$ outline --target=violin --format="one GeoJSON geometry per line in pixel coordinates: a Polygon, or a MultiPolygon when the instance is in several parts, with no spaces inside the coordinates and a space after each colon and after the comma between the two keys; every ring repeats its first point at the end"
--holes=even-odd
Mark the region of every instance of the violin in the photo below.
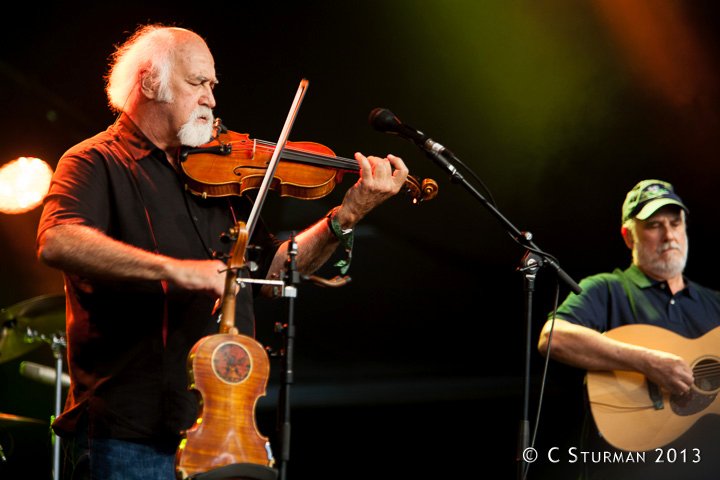
{"type": "MultiPolygon", "coordinates": [[[[216,119],[216,134],[210,142],[195,148],[184,148],[180,154],[181,173],[185,176],[185,188],[194,194],[205,197],[241,196],[248,190],[259,188],[264,178],[267,167],[277,144],[267,141],[250,138],[249,134],[228,131],[216,119]]],[[[311,200],[322,198],[332,192],[336,185],[341,182],[345,173],[358,173],[360,168],[357,160],[339,157],[328,147],[318,143],[306,141],[294,142],[287,141],[269,188],[282,196],[311,200]]],[[[404,189],[415,205],[437,196],[438,186],[434,179],[418,179],[408,174],[404,189]]]]}

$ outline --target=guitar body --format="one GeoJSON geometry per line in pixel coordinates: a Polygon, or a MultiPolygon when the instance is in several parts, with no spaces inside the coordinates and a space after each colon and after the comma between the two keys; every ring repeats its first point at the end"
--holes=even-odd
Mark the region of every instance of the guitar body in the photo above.
{"type": "Polygon", "coordinates": [[[682,396],[672,395],[647,381],[646,377],[639,373],[626,371],[592,371],[587,373],[586,384],[592,413],[599,431],[610,444],[620,449],[630,451],[648,451],[668,444],[683,434],[701,417],[708,414],[720,414],[720,401],[718,397],[720,390],[720,326],[696,339],[690,339],[656,326],[639,324],[620,326],[605,333],[610,338],[640,346],[669,352],[680,356],[692,367],[695,381],[690,393],[682,396]]]}
{"type": "Polygon", "coordinates": [[[201,411],[195,425],[187,431],[176,456],[176,470],[179,478],[186,478],[195,474],[235,463],[253,463],[271,467],[274,463],[268,439],[259,433],[255,421],[255,409],[258,398],[265,395],[269,371],[269,359],[262,345],[250,337],[237,334],[215,334],[203,338],[196,343],[188,356],[188,366],[190,370],[190,388],[199,394],[201,411]]]}

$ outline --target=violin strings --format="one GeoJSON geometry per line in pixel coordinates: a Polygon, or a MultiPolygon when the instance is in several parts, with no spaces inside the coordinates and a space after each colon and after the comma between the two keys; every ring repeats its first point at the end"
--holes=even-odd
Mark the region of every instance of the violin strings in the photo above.
{"type": "MultiPolygon", "coordinates": [[[[289,159],[314,165],[334,167],[357,171],[359,168],[358,162],[351,159],[340,157],[320,154],[298,148],[292,148],[286,147],[282,156],[289,159]]],[[[274,149],[277,144],[261,140],[256,140],[257,144],[270,149],[274,149]]]]}

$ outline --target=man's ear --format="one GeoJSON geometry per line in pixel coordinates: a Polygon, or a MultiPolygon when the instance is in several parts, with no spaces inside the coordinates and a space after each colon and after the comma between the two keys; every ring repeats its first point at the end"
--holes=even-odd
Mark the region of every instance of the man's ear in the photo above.
{"type": "Polygon", "coordinates": [[[140,88],[143,95],[149,99],[155,99],[157,94],[157,84],[154,80],[150,71],[144,70],[140,75],[140,88]]]}
{"type": "Polygon", "coordinates": [[[622,228],[621,226],[621,233],[627,247],[632,250],[632,249],[634,245],[634,241],[632,233],[627,227],[623,226],[622,228]]]}

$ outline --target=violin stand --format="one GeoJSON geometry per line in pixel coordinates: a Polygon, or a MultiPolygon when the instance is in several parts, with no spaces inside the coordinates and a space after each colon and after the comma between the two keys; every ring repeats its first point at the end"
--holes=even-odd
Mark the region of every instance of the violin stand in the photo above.
{"type": "Polygon", "coordinates": [[[258,464],[246,463],[238,463],[219,467],[209,471],[190,476],[187,480],[276,480],[278,474],[276,470],[270,467],[258,464]]]}

